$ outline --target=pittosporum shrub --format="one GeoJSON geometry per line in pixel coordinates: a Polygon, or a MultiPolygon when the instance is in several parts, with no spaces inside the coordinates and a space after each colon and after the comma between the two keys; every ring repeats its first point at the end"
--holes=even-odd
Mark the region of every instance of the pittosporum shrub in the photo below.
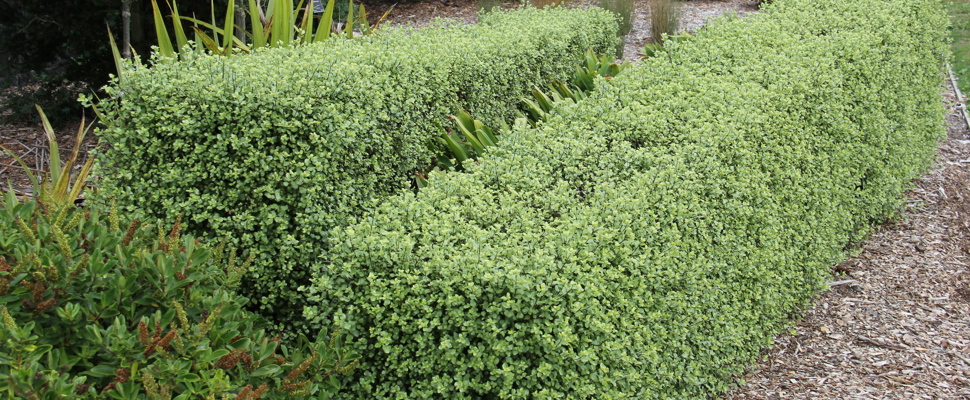
{"type": "Polygon", "coordinates": [[[116,214],[104,215],[72,206],[19,200],[9,192],[0,206],[0,382],[0,392],[7,398],[42,399],[181,399],[223,398],[262,399],[321,398],[341,387],[357,364],[357,356],[343,348],[343,336],[320,334],[313,343],[303,338],[288,347],[264,329],[266,320],[242,308],[248,300],[233,293],[247,265],[222,245],[211,251],[189,236],[182,237],[178,220],[171,229],[141,227],[136,219],[124,228],[116,214]]]}
{"type": "Polygon", "coordinates": [[[186,232],[219,237],[230,233],[238,245],[258,253],[245,288],[268,316],[299,325],[303,301],[296,288],[308,281],[310,265],[324,258],[330,228],[347,224],[383,198],[408,186],[415,173],[430,164],[436,155],[428,145],[450,115],[465,108],[484,121],[514,116],[516,106],[532,85],[568,77],[590,47],[599,54],[614,47],[617,27],[612,15],[602,10],[526,9],[505,13],[489,13],[475,26],[443,25],[421,30],[395,30],[350,41],[335,39],[321,44],[261,51],[249,56],[220,57],[187,55],[181,62],[157,62],[152,68],[129,71],[121,85],[109,89],[114,99],[101,104],[106,128],[98,132],[109,148],[100,156],[101,192],[116,199],[125,211],[143,210],[150,218],[170,218],[184,213],[186,232]]]}
{"type": "Polygon", "coordinates": [[[306,309],[307,318],[336,319],[357,338],[364,366],[349,398],[656,399],[704,398],[725,390],[796,311],[820,289],[830,266],[844,256],[846,246],[867,232],[871,223],[893,212],[910,180],[924,168],[943,132],[942,72],[947,50],[946,15],[936,0],[786,0],[767,6],[761,14],[716,22],[688,40],[669,42],[663,53],[627,70],[576,105],[565,106],[536,129],[517,128],[463,173],[431,173],[427,188],[394,196],[350,225],[330,231],[331,247],[308,288],[314,304],[306,309]]]}

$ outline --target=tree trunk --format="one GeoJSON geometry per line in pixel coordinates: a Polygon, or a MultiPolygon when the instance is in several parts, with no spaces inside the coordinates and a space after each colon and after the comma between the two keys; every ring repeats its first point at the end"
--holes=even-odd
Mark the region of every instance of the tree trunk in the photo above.
{"type": "Polygon", "coordinates": [[[122,27],[123,33],[121,46],[122,48],[123,57],[130,60],[132,58],[131,49],[131,33],[130,29],[131,21],[131,0],[122,0],[122,27]]]}
{"type": "Polygon", "coordinates": [[[241,42],[246,43],[247,21],[246,23],[247,13],[245,8],[244,0],[235,0],[235,13],[234,20],[236,25],[235,30],[235,37],[241,41],[241,42]]]}

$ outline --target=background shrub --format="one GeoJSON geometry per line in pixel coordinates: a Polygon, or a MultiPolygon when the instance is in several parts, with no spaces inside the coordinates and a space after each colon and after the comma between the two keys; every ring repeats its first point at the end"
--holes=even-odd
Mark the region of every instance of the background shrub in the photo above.
{"type": "Polygon", "coordinates": [[[295,48],[266,50],[249,57],[191,57],[179,63],[162,63],[127,74],[127,84],[110,89],[115,98],[104,105],[108,127],[99,133],[110,149],[100,157],[101,193],[114,197],[125,211],[144,210],[149,218],[171,219],[178,214],[189,215],[184,223],[188,232],[219,237],[230,233],[238,245],[258,252],[250,279],[244,286],[267,313],[299,325],[303,301],[296,288],[308,281],[310,265],[325,257],[329,228],[350,223],[366,209],[380,203],[382,197],[408,187],[414,173],[431,164],[435,154],[427,145],[451,114],[465,108],[482,120],[510,119],[519,100],[531,86],[570,75],[586,49],[612,49],[616,39],[616,23],[607,11],[521,9],[510,13],[489,13],[476,26],[444,26],[412,31],[398,30],[350,41],[338,40],[295,48]]]}
{"type": "MultiPolygon", "coordinates": [[[[42,105],[54,123],[78,118],[84,109],[76,100],[77,93],[94,91],[108,83],[109,74],[115,72],[108,41],[106,25],[118,36],[121,32],[121,0],[2,0],[0,4],[0,88],[17,87],[16,95],[0,102],[0,106],[12,110],[14,121],[27,120],[38,122],[32,104],[42,105]],[[32,84],[39,84],[41,89],[35,90],[32,84]]],[[[140,55],[149,55],[150,46],[155,45],[150,0],[133,0],[132,5],[132,44],[140,55]]],[[[226,10],[226,0],[182,0],[177,3],[187,15],[210,16],[210,4],[214,4],[217,16],[226,10]]]]}
{"type": "Polygon", "coordinates": [[[45,104],[49,117],[49,121],[53,126],[60,127],[66,123],[84,115],[77,100],[79,94],[88,86],[83,84],[72,84],[62,81],[60,82],[44,82],[25,87],[8,90],[0,99],[0,107],[11,111],[10,115],[3,115],[0,120],[5,123],[11,123],[40,122],[36,110],[38,104],[45,104]]]}
{"type": "Polygon", "coordinates": [[[636,15],[636,0],[599,0],[598,3],[599,6],[614,13],[618,19],[618,33],[621,37],[616,49],[615,54],[616,58],[623,58],[623,53],[626,40],[626,35],[631,31],[636,15]]]}
{"type": "Polygon", "coordinates": [[[868,225],[894,212],[907,185],[925,166],[943,133],[942,70],[947,50],[945,13],[934,0],[787,0],[772,5],[756,16],[717,22],[686,41],[667,44],[667,53],[628,69],[575,106],[565,106],[537,130],[517,129],[464,174],[431,173],[428,188],[390,198],[349,226],[332,229],[328,262],[320,264],[309,290],[316,304],[306,310],[307,318],[337,319],[356,336],[365,364],[353,396],[384,398],[701,398],[723,391],[800,307],[818,290],[831,265],[845,256],[845,247],[869,231],[868,225]]]}

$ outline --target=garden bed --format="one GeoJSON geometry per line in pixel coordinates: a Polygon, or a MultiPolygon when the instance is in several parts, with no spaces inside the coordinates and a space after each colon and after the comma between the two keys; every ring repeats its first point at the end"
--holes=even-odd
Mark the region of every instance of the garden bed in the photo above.
{"type": "MultiPolygon", "coordinates": [[[[970,151],[966,127],[954,120],[947,140],[939,149],[939,165],[918,181],[901,220],[884,227],[861,247],[861,255],[839,265],[832,281],[847,281],[820,295],[817,304],[795,328],[794,335],[777,337],[775,348],[765,352],[765,360],[744,377],[750,383],[724,398],[842,398],[956,396],[967,395],[970,349],[968,322],[970,294],[967,254],[970,245],[965,238],[970,232],[967,225],[969,196],[967,167],[970,151]]],[[[398,6],[391,17],[397,23],[413,15],[419,25],[431,16],[473,18],[477,3],[456,1],[451,3],[432,2],[398,6]]],[[[698,5],[694,22],[719,13],[699,6],[735,5],[742,11],[754,8],[752,1],[694,1],[685,3],[688,7],[698,5]]],[[[646,12],[642,8],[627,47],[627,58],[637,39],[649,37],[645,30],[646,12]]],[[[21,142],[29,142],[29,127],[11,127],[1,135],[5,141],[16,138],[21,142]]],[[[9,170],[0,174],[5,182],[9,170]]],[[[67,130],[61,137],[69,136],[74,132],[67,130]]]]}

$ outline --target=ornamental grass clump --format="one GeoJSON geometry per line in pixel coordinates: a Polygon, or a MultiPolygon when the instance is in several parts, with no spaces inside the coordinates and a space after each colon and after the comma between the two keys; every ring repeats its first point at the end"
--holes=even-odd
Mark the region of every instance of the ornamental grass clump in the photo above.
{"type": "Polygon", "coordinates": [[[663,55],[629,68],[576,104],[562,107],[533,129],[522,125],[502,135],[502,141],[461,174],[431,172],[427,187],[388,198],[352,223],[329,231],[330,249],[306,289],[313,303],[305,310],[306,318],[339,319],[363,357],[359,377],[345,398],[676,399],[718,397],[823,286],[832,266],[846,256],[845,249],[898,207],[912,179],[925,169],[945,131],[941,91],[947,51],[947,15],[937,0],[786,0],[767,5],[758,15],[719,20],[686,40],[667,42],[663,55]]]}
{"type": "Polygon", "coordinates": [[[655,44],[662,44],[665,36],[671,36],[676,33],[679,25],[680,15],[680,9],[677,0],[648,0],[650,11],[651,41],[655,44]]]}
{"type": "Polygon", "coordinates": [[[622,59],[624,46],[626,42],[626,36],[632,28],[636,17],[636,0],[598,0],[599,7],[606,9],[613,13],[618,20],[619,27],[618,31],[618,35],[621,39],[617,46],[616,57],[622,59]]]}

